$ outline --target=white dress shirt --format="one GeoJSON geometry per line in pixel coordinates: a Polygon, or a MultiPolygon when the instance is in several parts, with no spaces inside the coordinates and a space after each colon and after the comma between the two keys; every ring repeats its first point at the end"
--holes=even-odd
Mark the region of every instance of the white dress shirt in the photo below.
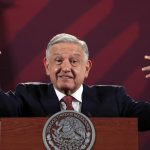
{"type": "MultiPolygon", "coordinates": [[[[83,85],[81,85],[79,89],[75,92],[72,94],[71,95],[74,99],[72,103],[72,105],[75,111],[81,112],[82,97],[83,87],[83,85]]],[[[54,89],[59,100],[60,102],[64,96],[67,96],[63,93],[62,93],[59,91],[54,87],[54,89]]],[[[60,106],[61,110],[66,110],[66,105],[62,102],[61,101],[60,106]]]]}

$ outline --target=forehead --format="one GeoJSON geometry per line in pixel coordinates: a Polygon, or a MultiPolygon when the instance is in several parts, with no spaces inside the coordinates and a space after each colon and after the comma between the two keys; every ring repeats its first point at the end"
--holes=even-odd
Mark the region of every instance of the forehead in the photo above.
{"type": "Polygon", "coordinates": [[[58,44],[54,44],[51,48],[50,53],[53,54],[81,54],[81,56],[84,52],[84,51],[80,45],[79,44],[71,43],[56,43],[58,44]]]}

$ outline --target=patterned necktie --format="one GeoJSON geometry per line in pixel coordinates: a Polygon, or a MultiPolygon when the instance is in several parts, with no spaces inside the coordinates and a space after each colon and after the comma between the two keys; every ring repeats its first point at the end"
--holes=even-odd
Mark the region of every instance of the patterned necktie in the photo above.
{"type": "Polygon", "coordinates": [[[62,100],[66,105],[66,110],[74,110],[73,106],[72,105],[73,97],[71,96],[64,96],[62,100]]]}

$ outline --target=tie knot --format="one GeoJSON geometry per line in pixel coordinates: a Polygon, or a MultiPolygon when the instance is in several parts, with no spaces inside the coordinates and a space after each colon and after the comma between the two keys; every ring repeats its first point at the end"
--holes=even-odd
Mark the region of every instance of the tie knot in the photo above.
{"type": "Polygon", "coordinates": [[[66,105],[66,110],[74,110],[72,105],[73,97],[71,96],[64,96],[62,100],[66,105]]]}

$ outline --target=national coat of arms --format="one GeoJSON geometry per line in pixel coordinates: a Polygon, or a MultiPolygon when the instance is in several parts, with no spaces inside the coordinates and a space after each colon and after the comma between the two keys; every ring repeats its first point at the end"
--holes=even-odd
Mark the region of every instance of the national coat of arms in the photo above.
{"type": "Polygon", "coordinates": [[[92,147],[94,143],[95,139],[95,130],[91,121],[86,116],[81,113],[74,111],[60,111],[49,118],[46,123],[43,130],[43,139],[45,146],[47,150],[90,150],[92,147]]]}

